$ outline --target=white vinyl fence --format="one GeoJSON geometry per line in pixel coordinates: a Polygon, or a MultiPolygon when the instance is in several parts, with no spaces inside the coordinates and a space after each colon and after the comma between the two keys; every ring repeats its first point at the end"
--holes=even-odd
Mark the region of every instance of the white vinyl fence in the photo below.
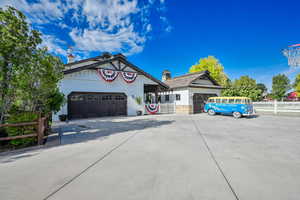
{"type": "Polygon", "coordinates": [[[292,113],[296,114],[296,113],[300,114],[300,101],[296,102],[286,102],[272,101],[270,102],[253,102],[254,109],[259,113],[260,112],[265,112],[277,114],[284,113],[292,113]]]}

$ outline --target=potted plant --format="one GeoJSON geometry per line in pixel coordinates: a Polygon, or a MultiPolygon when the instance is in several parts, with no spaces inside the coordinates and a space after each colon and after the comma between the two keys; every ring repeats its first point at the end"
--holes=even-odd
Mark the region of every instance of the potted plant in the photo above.
{"type": "MultiPolygon", "coordinates": [[[[140,97],[136,97],[135,99],[137,104],[140,105],[142,104],[142,98],[140,97]]],[[[142,115],[142,111],[141,110],[137,110],[137,112],[136,110],[137,116],[141,116],[142,115]]]]}
{"type": "Polygon", "coordinates": [[[59,120],[62,121],[66,121],[67,119],[67,115],[65,114],[61,114],[63,115],[59,115],[59,120]]]}

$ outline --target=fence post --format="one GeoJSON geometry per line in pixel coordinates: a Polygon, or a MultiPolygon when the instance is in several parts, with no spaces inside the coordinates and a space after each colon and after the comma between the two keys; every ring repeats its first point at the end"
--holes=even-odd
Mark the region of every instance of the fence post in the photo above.
{"type": "Polygon", "coordinates": [[[44,134],[44,120],[41,116],[40,114],[38,118],[38,122],[37,135],[38,145],[42,145],[43,144],[44,134]]]}
{"type": "Polygon", "coordinates": [[[274,114],[277,114],[278,110],[278,107],[277,100],[274,100],[274,114]]]}

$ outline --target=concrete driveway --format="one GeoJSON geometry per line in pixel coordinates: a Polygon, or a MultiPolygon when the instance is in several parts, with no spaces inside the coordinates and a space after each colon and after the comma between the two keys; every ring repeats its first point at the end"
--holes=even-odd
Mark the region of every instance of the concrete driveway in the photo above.
{"type": "Polygon", "coordinates": [[[163,200],[190,199],[251,200],[281,199],[299,200],[300,191],[300,118],[268,116],[261,116],[257,118],[235,120],[231,117],[221,116],[210,117],[204,114],[199,115],[170,115],[117,118],[108,118],[72,121],[68,124],[57,124],[56,129],[64,132],[60,145],[49,148],[42,148],[0,155],[0,200],[27,199],[62,199],[97,199],[114,200],[118,199],[139,200],[144,199],[163,200]]]}

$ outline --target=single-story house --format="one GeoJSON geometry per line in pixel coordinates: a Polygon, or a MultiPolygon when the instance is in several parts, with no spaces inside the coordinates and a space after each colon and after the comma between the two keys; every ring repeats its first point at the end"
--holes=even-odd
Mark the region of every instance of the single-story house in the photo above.
{"type": "Polygon", "coordinates": [[[202,112],[206,101],[209,97],[216,96],[220,96],[222,88],[210,75],[209,71],[204,71],[193,73],[186,74],[178,77],[171,78],[171,74],[169,70],[165,70],[162,75],[162,80],[164,84],[166,84],[170,89],[166,92],[161,92],[160,99],[159,97],[161,103],[176,103],[176,113],[190,113],[188,114],[198,113],[202,112]]]}
{"type": "MultiPolygon", "coordinates": [[[[144,99],[147,93],[157,94],[168,89],[167,85],[144,71],[127,60],[126,57],[121,54],[112,55],[108,53],[104,53],[103,55],[74,62],[72,61],[65,65],[64,77],[59,84],[60,91],[64,94],[67,99],[67,103],[63,106],[59,112],[53,116],[53,120],[58,120],[58,116],[64,114],[68,115],[69,120],[70,119],[96,117],[126,115],[137,115],[138,110],[144,112],[144,99]]],[[[73,59],[73,55],[69,55],[69,59],[73,59]]]]}

